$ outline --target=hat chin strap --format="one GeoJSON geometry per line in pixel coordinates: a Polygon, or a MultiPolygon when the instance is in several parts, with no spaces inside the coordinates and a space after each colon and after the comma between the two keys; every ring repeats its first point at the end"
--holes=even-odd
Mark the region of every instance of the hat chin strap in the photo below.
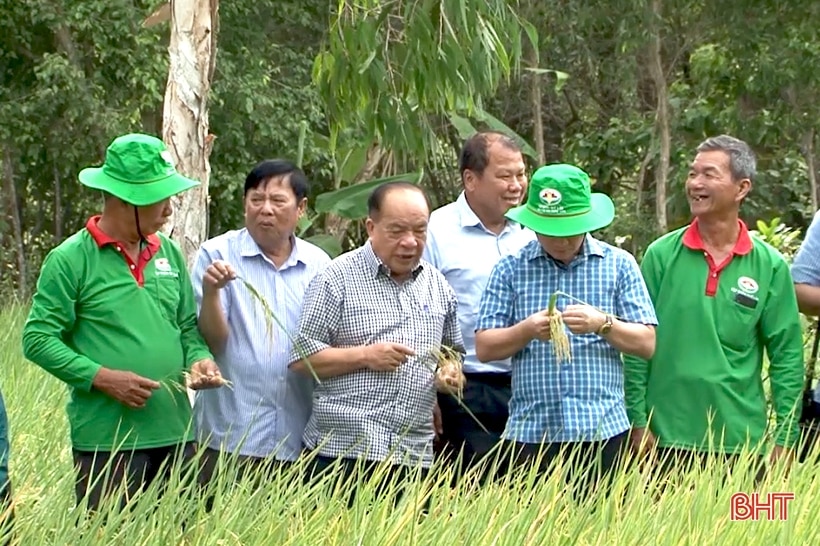
{"type": "Polygon", "coordinates": [[[138,208],[135,204],[134,207],[134,213],[136,225],[137,232],[140,238],[140,243],[144,243],[147,239],[143,234],[141,230],[140,225],[138,212],[138,208]]]}

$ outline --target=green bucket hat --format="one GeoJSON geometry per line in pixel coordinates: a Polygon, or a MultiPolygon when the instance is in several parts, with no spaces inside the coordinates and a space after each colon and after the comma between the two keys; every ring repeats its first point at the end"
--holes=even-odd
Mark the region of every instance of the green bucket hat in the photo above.
{"type": "Polygon", "coordinates": [[[515,221],[539,234],[557,237],[567,237],[584,234],[606,227],[613,221],[615,214],[613,201],[606,195],[599,193],[591,193],[590,177],[580,168],[567,164],[554,164],[541,167],[534,174],[530,182],[526,204],[509,210],[505,216],[509,219],[515,221]]]}
{"type": "Polygon", "coordinates": [[[160,202],[167,198],[199,185],[197,181],[189,179],[179,174],[174,167],[173,159],[162,140],[152,136],[143,134],[126,134],[115,139],[107,148],[105,162],[102,167],[91,167],[83,169],[79,174],[79,181],[86,186],[107,192],[130,204],[137,206],[146,206],[160,202]]]}

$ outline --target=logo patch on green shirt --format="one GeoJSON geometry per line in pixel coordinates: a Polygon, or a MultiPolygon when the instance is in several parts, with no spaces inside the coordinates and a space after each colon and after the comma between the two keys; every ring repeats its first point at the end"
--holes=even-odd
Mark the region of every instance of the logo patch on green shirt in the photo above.
{"type": "Polygon", "coordinates": [[[179,278],[179,273],[173,269],[167,258],[157,258],[155,261],[155,267],[156,275],[160,276],[179,278]]]}
{"type": "Polygon", "coordinates": [[[759,289],[758,283],[753,279],[747,276],[740,276],[737,282],[738,288],[732,287],[731,291],[735,294],[734,300],[738,303],[747,307],[753,308],[757,306],[759,299],[755,294],[759,289]]]}

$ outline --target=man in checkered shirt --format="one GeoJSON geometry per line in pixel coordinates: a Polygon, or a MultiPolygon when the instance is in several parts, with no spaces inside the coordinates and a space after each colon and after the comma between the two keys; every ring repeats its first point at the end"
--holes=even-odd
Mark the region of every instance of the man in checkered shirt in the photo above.
{"type": "Polygon", "coordinates": [[[359,460],[371,463],[385,461],[391,464],[391,477],[401,480],[410,469],[429,468],[433,457],[436,358],[431,353],[446,345],[463,355],[464,351],[457,315],[457,298],[443,276],[422,258],[430,211],[425,195],[416,185],[398,182],[379,186],[369,198],[366,224],[369,240],[364,246],[334,259],[309,285],[303,305],[296,342],[291,353],[291,368],[307,374],[315,372],[321,382],[315,387],[313,409],[303,437],[306,448],[317,451],[313,471],[323,471],[338,459],[346,475],[351,473],[359,460]]]}
{"type": "Polygon", "coordinates": [[[654,353],[656,314],[636,260],[625,251],[594,238],[589,233],[605,227],[614,220],[614,206],[608,195],[591,193],[589,175],[575,166],[560,164],[541,167],[532,176],[526,204],[508,211],[507,217],[533,230],[538,237],[517,253],[501,259],[493,269],[482,297],[476,328],[476,354],[483,361],[512,357],[512,393],[503,449],[513,460],[513,468],[538,460],[540,473],[547,470],[556,458],[571,459],[568,473],[574,485],[595,488],[602,476],[611,476],[626,446],[629,427],[625,404],[622,353],[648,358],[654,353]],[[569,332],[570,361],[557,361],[551,339],[549,301],[554,292],[561,291],[556,306],[569,332]]]}

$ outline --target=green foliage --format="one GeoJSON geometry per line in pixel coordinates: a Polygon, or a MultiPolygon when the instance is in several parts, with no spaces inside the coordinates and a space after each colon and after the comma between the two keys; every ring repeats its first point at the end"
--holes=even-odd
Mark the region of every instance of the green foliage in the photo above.
{"type": "Polygon", "coordinates": [[[500,83],[518,72],[523,54],[522,33],[537,47],[537,34],[534,27],[521,19],[511,5],[503,0],[469,3],[464,0],[432,0],[421,2],[341,2],[323,51],[317,56],[313,73],[316,84],[325,101],[331,124],[331,144],[341,128],[354,127],[376,137],[390,149],[410,149],[421,155],[430,149],[435,139],[434,117],[445,112],[466,111],[469,115],[482,105],[484,98],[494,93],[500,83]]]}
{"type": "MultiPolygon", "coordinates": [[[[529,157],[533,160],[537,160],[538,156],[536,151],[529,143],[526,139],[514,131],[500,120],[477,106],[472,117],[485,125],[487,130],[495,131],[507,135],[516,142],[521,149],[523,154],[529,157]]],[[[450,122],[456,130],[459,138],[462,140],[467,140],[479,130],[466,118],[456,113],[450,113],[449,118],[450,122]]]]}
{"type": "MultiPolygon", "coordinates": [[[[336,253],[362,242],[361,205],[342,205],[347,223],[335,223],[331,192],[374,179],[417,172],[435,207],[451,201],[460,189],[456,153],[464,138],[475,129],[497,129],[519,140],[532,166],[536,139],[533,82],[539,82],[546,160],[575,162],[592,174],[596,189],[612,196],[619,215],[603,235],[638,254],[657,235],[654,179],[660,158],[655,116],[657,94],[647,68],[647,54],[657,25],[668,91],[672,144],[666,207],[670,230],[689,221],[683,186],[686,170],[698,143],[711,134],[730,133],[748,141],[758,154],[758,175],[742,213],[749,224],[776,217],[789,226],[805,229],[811,216],[808,157],[812,153],[817,172],[817,120],[820,116],[820,44],[815,37],[820,4],[805,1],[754,6],[663,2],[661,21],[654,20],[648,2],[514,1],[469,2],[458,0],[331,2],[317,0],[268,2],[221,2],[217,61],[210,106],[211,132],[216,136],[211,161],[209,235],[243,225],[242,188],[247,171],[262,158],[283,157],[301,162],[311,182],[310,206],[323,194],[322,213],[310,210],[299,233],[336,253]],[[376,165],[367,162],[374,148],[386,152],[376,165]]],[[[158,6],[158,1],[0,0],[0,171],[5,185],[0,240],[8,253],[0,272],[0,291],[32,286],[44,252],[82,225],[100,207],[99,195],[80,186],[76,178],[79,169],[102,161],[105,147],[115,135],[135,129],[160,134],[167,69],[168,23],[145,29],[140,22],[158,6]],[[16,244],[19,235],[28,267],[24,279],[17,266],[16,244]],[[20,213],[20,232],[15,234],[14,211],[20,213]]]]}
{"type": "Polygon", "coordinates": [[[321,101],[311,83],[311,63],[327,28],[326,1],[311,0],[303,2],[221,2],[220,8],[219,50],[214,78],[210,120],[211,132],[217,136],[210,160],[212,166],[209,234],[216,235],[243,225],[242,206],[243,185],[246,175],[258,161],[278,157],[297,161],[301,156],[303,168],[312,182],[311,199],[323,191],[323,182],[332,177],[328,149],[315,141],[314,133],[326,131],[321,101]]]}
{"type": "Polygon", "coordinates": [[[358,220],[365,218],[368,214],[367,201],[370,194],[375,188],[385,183],[397,181],[420,182],[423,173],[410,173],[384,178],[375,179],[370,181],[352,185],[319,195],[315,203],[315,212],[320,213],[331,213],[347,219],[358,220]]]}
{"type": "Polygon", "coordinates": [[[756,229],[750,231],[751,234],[759,238],[779,250],[790,263],[802,243],[800,237],[801,233],[799,229],[795,229],[781,222],[781,218],[775,217],[769,223],[759,220],[756,223],[756,229]]]}
{"type": "MultiPolygon", "coordinates": [[[[301,483],[307,457],[289,470],[274,470],[262,480],[250,473],[238,477],[236,459],[226,458],[215,481],[199,492],[184,488],[178,471],[172,472],[164,495],[160,497],[156,483],[145,489],[124,513],[105,503],[97,514],[85,515],[74,507],[74,472],[64,409],[68,393],[64,385],[21,357],[18,341],[25,316],[23,307],[0,310],[0,381],[8,413],[11,438],[10,476],[14,486],[16,544],[146,545],[192,544],[377,544],[387,546],[410,544],[469,544],[482,545],[561,544],[568,540],[588,544],[684,544],[689,543],[747,545],[758,544],[808,544],[817,536],[814,520],[799,515],[813,510],[820,482],[817,462],[796,465],[787,476],[772,468],[760,489],[793,492],[796,498],[788,504],[788,522],[730,522],[730,498],[734,493],[757,491],[752,482],[750,458],[744,457],[729,476],[715,461],[688,474],[670,475],[680,482],[661,491],[649,480],[648,465],[632,464],[615,479],[611,498],[599,491],[580,502],[569,495],[562,482],[566,468],[556,464],[546,478],[537,478],[532,472],[521,471],[510,482],[478,488],[466,481],[450,488],[451,471],[438,464],[427,480],[407,479],[403,499],[394,506],[391,489],[380,492],[359,473],[335,487],[327,480],[309,486],[301,483]],[[359,490],[353,508],[346,507],[345,496],[355,485],[359,490]],[[205,512],[204,496],[213,495],[213,511],[205,512]],[[429,514],[420,514],[422,505],[429,499],[429,514]]],[[[378,468],[377,477],[387,469],[378,468]]]]}

